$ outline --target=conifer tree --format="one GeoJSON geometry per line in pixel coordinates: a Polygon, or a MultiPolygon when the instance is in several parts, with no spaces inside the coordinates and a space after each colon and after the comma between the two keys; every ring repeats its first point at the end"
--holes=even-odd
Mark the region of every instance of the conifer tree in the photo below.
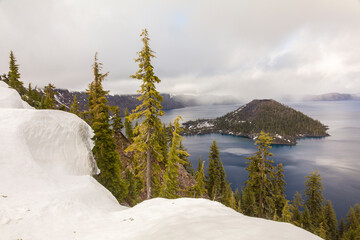
{"type": "Polygon", "coordinates": [[[113,136],[113,132],[110,126],[110,119],[109,112],[110,108],[107,104],[106,94],[109,93],[103,89],[102,84],[108,74],[109,73],[101,74],[102,64],[98,62],[97,55],[96,52],[93,66],[94,78],[93,82],[91,82],[87,91],[89,103],[89,111],[91,126],[94,131],[94,135],[92,139],[94,141],[93,154],[96,160],[98,166],[101,172],[96,178],[99,182],[111,192],[117,199],[120,203],[124,199],[127,194],[127,183],[122,179],[121,170],[121,163],[119,155],[116,151],[116,145],[113,136]]]}
{"type": "Polygon", "coordinates": [[[336,240],[337,238],[337,222],[336,215],[331,202],[330,200],[327,200],[324,207],[324,227],[326,231],[326,239],[336,240]]]}
{"type": "Polygon", "coordinates": [[[305,189],[304,193],[305,199],[305,205],[309,211],[311,219],[311,221],[315,228],[318,228],[320,223],[323,219],[323,204],[324,200],[323,193],[323,187],[322,183],[321,176],[318,171],[314,172],[313,170],[310,176],[306,176],[307,179],[305,183],[305,189]]]}
{"type": "Polygon", "coordinates": [[[281,213],[282,211],[282,221],[285,222],[290,222],[292,217],[292,215],[290,211],[290,207],[287,200],[286,200],[282,210],[281,213]]]}
{"type": "Polygon", "coordinates": [[[340,222],[338,228],[338,232],[337,230],[338,234],[338,238],[341,239],[345,231],[345,223],[343,217],[341,217],[340,222]]]}
{"type": "Polygon", "coordinates": [[[212,145],[210,147],[209,160],[209,164],[207,170],[208,177],[207,178],[207,191],[210,198],[210,199],[214,200],[219,201],[221,202],[225,196],[227,182],[226,179],[225,171],[221,160],[218,147],[216,141],[214,140],[212,145]]]}
{"type": "Polygon", "coordinates": [[[302,221],[302,213],[300,209],[304,206],[303,200],[301,194],[298,192],[296,192],[293,198],[292,203],[290,207],[290,208],[292,212],[292,221],[295,225],[300,226],[300,225],[302,221]]]}
{"type": "Polygon", "coordinates": [[[305,205],[305,209],[304,212],[302,216],[301,227],[304,228],[304,229],[312,232],[314,228],[312,222],[310,214],[310,212],[306,206],[305,205]]]}
{"type": "Polygon", "coordinates": [[[241,198],[240,193],[238,188],[237,187],[234,194],[235,200],[235,210],[239,212],[241,212],[241,198]]]}
{"type": "Polygon", "coordinates": [[[49,109],[54,109],[56,108],[55,93],[54,91],[55,87],[53,84],[49,83],[48,85],[44,87],[45,98],[44,101],[44,108],[49,109]]]}
{"type": "MultiPolygon", "coordinates": [[[[182,164],[185,169],[190,175],[194,176],[194,170],[190,161],[189,160],[187,155],[182,155],[182,154],[179,156],[182,161],[183,164],[182,164]]],[[[181,140],[180,143],[179,149],[185,152],[187,152],[187,151],[182,142],[181,140]]]]}
{"type": "Polygon", "coordinates": [[[286,198],[285,189],[286,183],[284,177],[285,179],[284,173],[283,166],[280,162],[274,169],[274,174],[273,172],[274,177],[272,181],[272,182],[274,201],[275,208],[277,212],[275,213],[279,216],[283,216],[282,211],[287,201],[286,198]]]}
{"type": "Polygon", "coordinates": [[[129,119],[129,115],[128,108],[126,108],[125,111],[124,125],[125,129],[125,134],[129,141],[133,141],[133,129],[131,121],[129,119]]]}
{"type": "Polygon", "coordinates": [[[124,126],[122,122],[122,118],[121,117],[119,108],[116,106],[115,105],[114,112],[112,119],[112,126],[115,137],[119,137],[123,133],[121,132],[124,126]]]}
{"type": "Polygon", "coordinates": [[[249,171],[248,180],[245,182],[247,190],[245,193],[254,193],[256,201],[256,205],[257,209],[258,217],[272,217],[274,209],[272,186],[273,172],[272,160],[267,158],[274,155],[268,151],[271,149],[272,137],[268,134],[261,132],[255,143],[257,145],[258,151],[255,155],[248,158],[248,167],[245,169],[249,171]]]}
{"type": "Polygon", "coordinates": [[[245,188],[241,190],[241,205],[242,213],[249,216],[256,216],[260,215],[258,213],[259,208],[256,206],[258,206],[256,202],[255,194],[250,188],[246,186],[245,188]]]}
{"type": "Polygon", "coordinates": [[[324,225],[323,221],[322,223],[321,221],[318,227],[317,227],[314,233],[320,237],[324,239],[326,239],[326,231],[324,225]]]}
{"type": "Polygon", "coordinates": [[[73,101],[70,107],[70,113],[72,113],[78,116],[80,116],[80,113],[79,106],[77,98],[77,94],[76,93],[73,99],[73,101]]]}
{"type": "Polygon", "coordinates": [[[181,130],[179,121],[183,119],[179,115],[174,121],[174,129],[172,135],[172,140],[170,149],[168,153],[165,172],[163,175],[163,180],[161,189],[160,193],[160,197],[173,198],[181,197],[177,193],[179,190],[179,185],[178,181],[179,171],[178,173],[179,164],[183,164],[183,160],[180,157],[180,155],[184,155],[189,156],[188,153],[180,149],[180,144],[182,136],[179,134],[181,130]]]}
{"type": "Polygon", "coordinates": [[[142,161],[146,158],[146,172],[145,176],[146,182],[146,195],[147,199],[152,198],[152,181],[157,180],[160,172],[158,165],[163,159],[161,152],[161,147],[158,141],[162,125],[160,118],[163,114],[161,103],[162,101],[162,97],[156,89],[155,84],[160,83],[160,79],[154,74],[154,69],[151,63],[151,58],[155,57],[154,54],[149,45],[149,39],[147,30],[145,28],[141,34],[143,45],[142,51],[138,52],[138,57],[135,62],[139,63],[139,70],[134,75],[130,76],[141,81],[141,89],[137,92],[141,95],[137,98],[141,103],[132,113],[128,118],[132,121],[142,119],[143,121],[135,128],[134,132],[137,136],[133,138],[133,143],[126,150],[135,152],[135,161],[142,161]]]}
{"type": "Polygon", "coordinates": [[[201,160],[201,157],[199,157],[198,166],[195,176],[196,183],[192,190],[193,193],[195,198],[203,197],[206,192],[205,174],[204,171],[204,161],[201,160]]]}
{"type": "Polygon", "coordinates": [[[16,60],[12,50],[10,53],[9,71],[7,79],[8,79],[8,85],[12,88],[18,91],[21,96],[22,96],[25,94],[26,90],[23,85],[23,83],[24,82],[20,81],[20,76],[18,64],[16,64],[16,60]]]}

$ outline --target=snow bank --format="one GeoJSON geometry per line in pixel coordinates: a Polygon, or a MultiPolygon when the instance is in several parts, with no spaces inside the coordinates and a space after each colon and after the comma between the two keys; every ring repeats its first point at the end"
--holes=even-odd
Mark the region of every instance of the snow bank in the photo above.
{"type": "Polygon", "coordinates": [[[111,240],[128,239],[228,239],[320,239],[310,233],[286,223],[281,223],[245,216],[216,202],[202,199],[179,199],[175,200],[157,199],[146,201],[132,208],[121,207],[112,195],[90,176],[98,171],[91,153],[92,144],[90,140],[92,132],[89,126],[75,115],[59,111],[28,109],[15,92],[0,82],[0,152],[0,240],[20,239],[27,240],[54,240],[73,239],[82,240],[105,239],[111,240]]]}

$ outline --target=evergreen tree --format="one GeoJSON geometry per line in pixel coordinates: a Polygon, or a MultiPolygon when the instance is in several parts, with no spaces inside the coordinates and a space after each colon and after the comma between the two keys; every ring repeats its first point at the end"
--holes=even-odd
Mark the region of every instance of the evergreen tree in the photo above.
{"type": "MultiPolygon", "coordinates": [[[[188,158],[188,155],[184,155],[180,154],[180,156],[179,156],[182,161],[183,164],[182,164],[185,169],[190,175],[194,176],[194,170],[191,163],[188,158]]],[[[182,142],[181,140],[180,143],[179,149],[185,152],[187,152],[187,151],[182,142]]]]}
{"type": "Polygon", "coordinates": [[[116,145],[113,136],[113,132],[110,126],[110,119],[109,112],[110,108],[107,104],[106,94],[109,93],[103,89],[102,84],[108,74],[109,73],[101,74],[102,64],[98,62],[97,55],[95,53],[94,66],[93,64],[94,80],[90,84],[87,93],[89,96],[89,111],[91,126],[94,131],[94,135],[92,139],[94,141],[93,154],[96,160],[98,166],[101,172],[96,178],[101,184],[105,187],[116,197],[119,202],[123,201],[127,194],[127,183],[122,179],[121,168],[121,163],[119,155],[116,151],[116,145]]]}
{"type": "Polygon", "coordinates": [[[320,237],[324,239],[326,239],[326,231],[324,225],[323,221],[322,223],[321,221],[318,227],[317,227],[314,233],[320,237]]]}
{"type": "Polygon", "coordinates": [[[295,225],[300,226],[300,225],[302,221],[302,213],[300,209],[304,206],[304,203],[301,194],[298,192],[296,192],[293,198],[292,203],[290,207],[290,208],[292,212],[292,221],[295,225]]]}
{"type": "Polygon", "coordinates": [[[342,216],[338,227],[338,238],[341,239],[345,231],[345,223],[343,218],[342,216]]]}
{"type": "Polygon", "coordinates": [[[351,206],[346,216],[345,223],[345,227],[346,231],[349,231],[351,229],[355,229],[359,227],[359,216],[357,216],[355,209],[352,207],[351,206]]]}
{"type": "Polygon", "coordinates": [[[44,87],[45,98],[44,101],[44,108],[47,109],[56,109],[55,92],[54,93],[55,86],[50,83],[48,85],[44,87]]]}
{"type": "Polygon", "coordinates": [[[204,171],[204,161],[201,160],[201,157],[199,157],[198,166],[195,176],[196,183],[193,187],[192,189],[193,195],[195,198],[199,198],[203,197],[206,192],[205,174],[204,171]]]}
{"type": "Polygon", "coordinates": [[[129,119],[128,107],[127,109],[126,107],[125,112],[124,124],[125,130],[125,134],[129,141],[132,141],[133,139],[133,129],[131,121],[129,119]]]}
{"type": "Polygon", "coordinates": [[[9,71],[7,79],[8,79],[8,85],[12,88],[18,91],[21,96],[22,96],[25,94],[26,90],[23,85],[23,83],[24,82],[20,81],[20,76],[18,64],[16,64],[16,60],[12,50],[10,53],[9,71]]]}
{"type": "Polygon", "coordinates": [[[324,207],[324,227],[326,231],[326,239],[332,240],[336,240],[337,238],[337,222],[336,215],[331,202],[330,200],[327,200],[324,207]]]}
{"type": "Polygon", "coordinates": [[[172,136],[172,140],[170,149],[168,153],[165,173],[164,173],[163,177],[163,181],[160,193],[160,197],[173,198],[181,197],[176,193],[179,191],[179,187],[178,178],[179,174],[178,169],[180,163],[181,165],[183,160],[178,156],[183,155],[189,156],[188,153],[180,149],[180,144],[181,140],[180,131],[181,130],[179,120],[182,119],[179,115],[174,122],[174,128],[172,136]]]}
{"type": "Polygon", "coordinates": [[[286,198],[285,189],[286,183],[284,177],[285,179],[284,173],[283,166],[280,162],[274,169],[274,174],[273,172],[274,177],[272,181],[274,202],[276,213],[278,216],[282,216],[282,210],[287,202],[286,198]]]}
{"type": "Polygon", "coordinates": [[[305,205],[305,209],[303,214],[302,217],[301,225],[304,229],[312,232],[314,228],[312,222],[310,214],[310,212],[306,206],[305,205]]]}
{"type": "Polygon", "coordinates": [[[239,212],[241,212],[241,198],[240,193],[237,187],[234,194],[235,202],[235,210],[239,212]]]}
{"type": "Polygon", "coordinates": [[[256,216],[260,215],[258,213],[259,208],[257,206],[255,195],[255,194],[249,187],[245,187],[241,192],[241,205],[242,213],[249,216],[256,216]]]}
{"type": "Polygon", "coordinates": [[[142,81],[140,93],[140,97],[138,99],[141,103],[129,116],[129,120],[133,121],[134,120],[142,119],[142,122],[136,127],[134,132],[139,135],[133,138],[133,143],[126,150],[135,152],[135,161],[141,161],[146,158],[146,192],[147,199],[152,198],[152,181],[157,180],[160,172],[158,165],[163,159],[161,152],[161,147],[158,141],[162,125],[160,118],[163,114],[161,103],[162,101],[162,97],[156,89],[155,84],[160,82],[160,80],[154,73],[154,69],[151,63],[151,58],[155,57],[154,52],[150,49],[148,33],[146,29],[144,29],[141,34],[142,40],[144,46],[140,52],[138,52],[138,57],[135,61],[139,63],[139,70],[133,75],[130,77],[142,81]]]}
{"type": "Polygon", "coordinates": [[[115,137],[119,137],[123,133],[121,132],[124,126],[122,122],[122,118],[121,117],[119,108],[116,106],[115,105],[114,112],[112,119],[112,128],[114,132],[115,137]]]}
{"type": "Polygon", "coordinates": [[[78,116],[80,116],[80,113],[79,106],[77,98],[77,94],[76,93],[73,99],[73,101],[70,108],[70,113],[72,113],[78,116]]]}
{"type": "Polygon", "coordinates": [[[290,222],[292,217],[292,215],[290,211],[290,207],[287,200],[286,200],[282,210],[281,213],[282,211],[282,221],[285,222],[290,222]]]}
{"type": "Polygon", "coordinates": [[[248,166],[246,169],[249,173],[248,180],[245,182],[247,190],[245,192],[249,193],[253,192],[256,200],[256,208],[258,208],[256,211],[259,217],[272,217],[275,208],[273,200],[272,182],[273,176],[273,167],[272,165],[273,161],[267,158],[274,155],[268,151],[271,149],[272,137],[268,134],[261,132],[258,138],[255,143],[257,145],[258,151],[255,155],[248,158],[248,166]]]}
{"type": "Polygon", "coordinates": [[[305,183],[305,189],[304,193],[305,199],[305,205],[309,211],[310,213],[311,221],[315,228],[318,228],[320,223],[323,219],[323,204],[324,200],[323,193],[323,187],[322,183],[321,176],[318,171],[314,172],[313,170],[310,176],[306,176],[307,179],[305,183]]]}
{"type": "Polygon", "coordinates": [[[225,196],[227,182],[226,179],[225,171],[221,160],[218,147],[216,141],[214,140],[212,145],[210,146],[209,163],[207,170],[208,177],[207,178],[207,191],[210,198],[210,199],[214,200],[219,201],[221,202],[225,196]]]}

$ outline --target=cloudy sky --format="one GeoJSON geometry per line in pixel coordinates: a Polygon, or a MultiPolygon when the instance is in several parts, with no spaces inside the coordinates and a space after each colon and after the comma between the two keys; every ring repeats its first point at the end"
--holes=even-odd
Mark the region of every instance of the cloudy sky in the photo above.
{"type": "Polygon", "coordinates": [[[164,1],[134,0],[123,1],[117,0],[0,0],[0,73],[8,72],[9,51],[13,50],[19,64],[23,82],[41,86],[52,83],[57,87],[78,90],[84,90],[92,80],[91,66],[95,52],[99,52],[99,59],[104,65],[104,71],[110,72],[104,87],[113,93],[126,94],[136,93],[140,82],[129,77],[138,69],[133,59],[142,46],[139,36],[142,28],[148,28],[152,48],[156,53],[157,58],[153,60],[156,75],[163,81],[158,85],[158,91],[179,94],[198,94],[231,95],[244,99],[327,93],[334,92],[360,93],[360,0],[354,0],[198,0],[164,1]]]}

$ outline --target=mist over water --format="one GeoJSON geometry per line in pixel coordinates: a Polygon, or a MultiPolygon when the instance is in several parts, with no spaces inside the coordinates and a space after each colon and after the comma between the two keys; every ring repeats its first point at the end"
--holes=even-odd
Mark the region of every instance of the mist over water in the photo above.
{"type": "MultiPolygon", "coordinates": [[[[275,164],[283,163],[285,174],[287,199],[291,200],[296,191],[303,192],[305,179],[313,170],[318,170],[322,177],[324,188],[324,197],[332,201],[338,217],[345,216],[350,206],[360,201],[360,101],[336,101],[334,102],[296,102],[285,104],[329,126],[328,132],[331,136],[324,138],[310,138],[299,140],[297,146],[274,146],[271,150],[275,164]]],[[[256,147],[251,139],[218,134],[209,134],[198,136],[187,136],[183,143],[190,154],[190,159],[195,169],[200,155],[207,166],[208,160],[209,148],[213,140],[217,141],[227,177],[233,189],[240,188],[247,179],[246,158],[256,151],[256,147]]],[[[181,109],[168,110],[162,120],[167,123],[179,115],[183,117],[184,121],[217,117],[234,110],[241,105],[222,105],[189,107],[181,109]]]]}

